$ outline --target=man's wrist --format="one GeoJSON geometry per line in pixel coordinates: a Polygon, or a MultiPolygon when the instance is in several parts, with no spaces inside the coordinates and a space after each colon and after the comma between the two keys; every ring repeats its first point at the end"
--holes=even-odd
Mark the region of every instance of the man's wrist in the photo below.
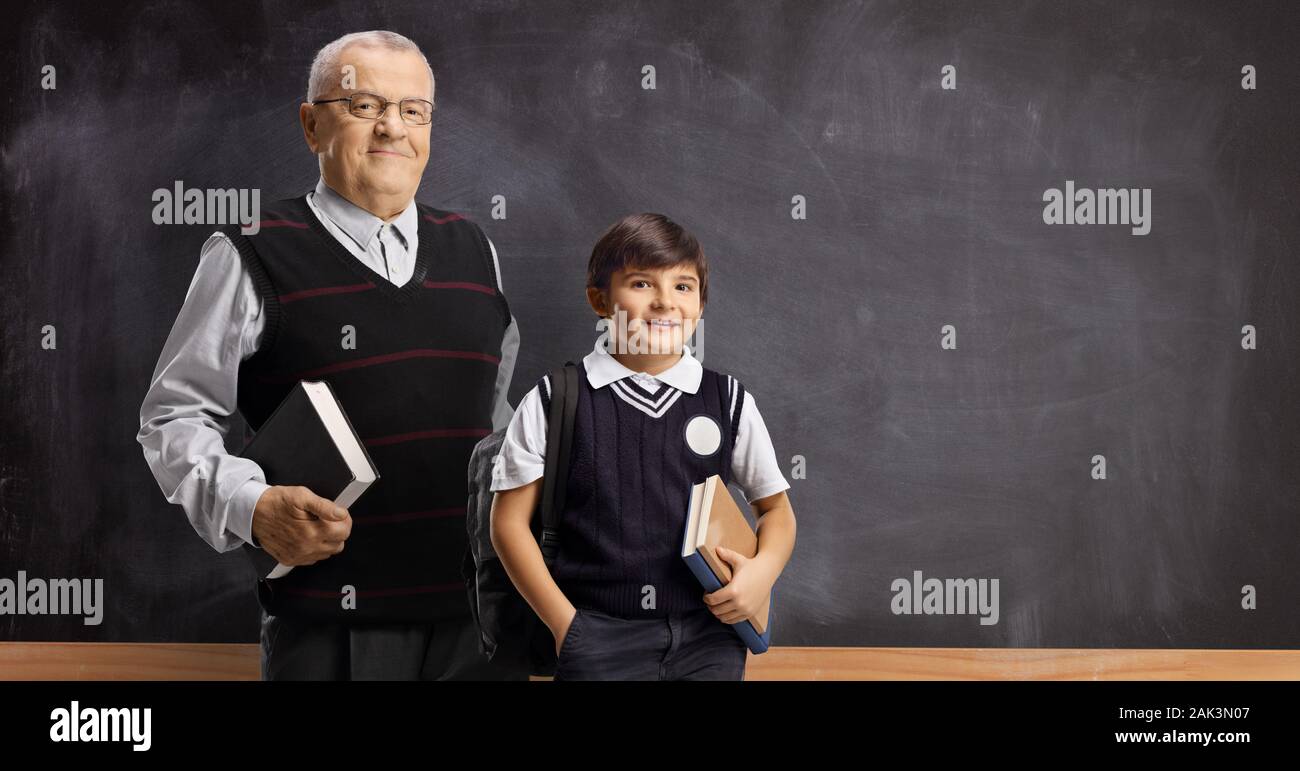
{"type": "Polygon", "coordinates": [[[253,523],[256,506],[261,496],[271,487],[258,479],[249,479],[240,486],[231,498],[228,523],[229,530],[244,541],[251,544],[256,548],[262,548],[253,531],[253,523]]]}

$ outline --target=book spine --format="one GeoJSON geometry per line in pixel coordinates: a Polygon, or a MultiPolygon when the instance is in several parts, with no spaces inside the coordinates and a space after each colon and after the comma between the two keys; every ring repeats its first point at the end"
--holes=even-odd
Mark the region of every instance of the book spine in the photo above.
{"type": "Polygon", "coordinates": [[[769,613],[769,625],[764,635],[759,635],[751,622],[747,619],[733,625],[736,630],[751,652],[755,654],[764,653],[770,645],[771,619],[769,613]]]}

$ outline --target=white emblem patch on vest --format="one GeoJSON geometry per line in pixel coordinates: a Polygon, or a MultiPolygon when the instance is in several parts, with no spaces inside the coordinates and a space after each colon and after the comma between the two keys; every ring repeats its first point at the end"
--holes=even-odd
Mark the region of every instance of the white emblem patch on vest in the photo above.
{"type": "Polygon", "coordinates": [[[688,446],[695,454],[706,457],[712,455],[720,448],[722,436],[721,429],[715,419],[708,415],[701,414],[693,417],[687,422],[684,432],[685,441],[688,446]]]}

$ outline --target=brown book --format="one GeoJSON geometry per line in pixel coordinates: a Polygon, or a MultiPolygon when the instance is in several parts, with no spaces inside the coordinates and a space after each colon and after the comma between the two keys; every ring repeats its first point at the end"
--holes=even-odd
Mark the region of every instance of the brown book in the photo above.
{"type": "MultiPolygon", "coordinates": [[[[715,547],[722,546],[752,559],[757,553],[758,541],[755,532],[743,515],[719,476],[715,474],[700,484],[694,485],[687,521],[682,556],[690,565],[701,557],[723,587],[732,580],[731,567],[716,554],[715,547]]],[[[759,635],[763,635],[767,629],[771,600],[770,596],[758,614],[748,619],[759,635]]]]}

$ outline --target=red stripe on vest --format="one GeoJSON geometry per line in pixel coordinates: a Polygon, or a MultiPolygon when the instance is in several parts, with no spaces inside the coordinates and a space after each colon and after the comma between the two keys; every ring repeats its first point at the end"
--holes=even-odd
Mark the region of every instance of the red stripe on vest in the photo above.
{"type": "Polygon", "coordinates": [[[495,296],[496,292],[494,288],[481,284],[473,282],[437,282],[426,280],[422,283],[425,288],[436,289],[463,289],[481,292],[491,296],[495,296]]]}
{"type": "Polygon", "coordinates": [[[449,222],[465,219],[463,216],[457,213],[453,213],[443,218],[438,218],[432,215],[425,215],[424,219],[435,224],[445,224],[449,222]]]}
{"type": "Polygon", "coordinates": [[[259,228],[290,227],[298,229],[306,229],[309,227],[307,223],[285,220],[264,220],[259,222],[259,228]]]}
{"type": "MultiPolygon", "coordinates": [[[[359,598],[368,597],[384,597],[446,592],[453,591],[464,591],[466,585],[462,582],[444,584],[420,586],[386,588],[382,589],[357,591],[354,595],[359,598]]],[[[292,587],[282,587],[275,591],[306,597],[336,600],[344,596],[341,591],[305,589],[292,587]]]]}
{"type": "Polygon", "coordinates": [[[342,371],[414,358],[449,358],[479,360],[499,366],[500,358],[481,352],[428,349],[415,349],[337,363],[284,376],[263,377],[264,382],[292,382],[342,371]]]}
{"type": "Polygon", "coordinates": [[[370,282],[340,286],[318,288],[298,291],[279,296],[279,302],[283,304],[310,297],[363,291],[375,288],[375,284],[370,282]]]}
{"type": "Polygon", "coordinates": [[[424,519],[457,516],[465,516],[466,510],[464,506],[454,508],[407,512],[372,517],[354,518],[354,525],[396,523],[424,519]]]}
{"type": "Polygon", "coordinates": [[[457,429],[431,429],[362,440],[364,444],[369,447],[383,446],[421,439],[434,438],[485,437],[492,433],[491,429],[475,428],[461,428],[457,429]]]}

